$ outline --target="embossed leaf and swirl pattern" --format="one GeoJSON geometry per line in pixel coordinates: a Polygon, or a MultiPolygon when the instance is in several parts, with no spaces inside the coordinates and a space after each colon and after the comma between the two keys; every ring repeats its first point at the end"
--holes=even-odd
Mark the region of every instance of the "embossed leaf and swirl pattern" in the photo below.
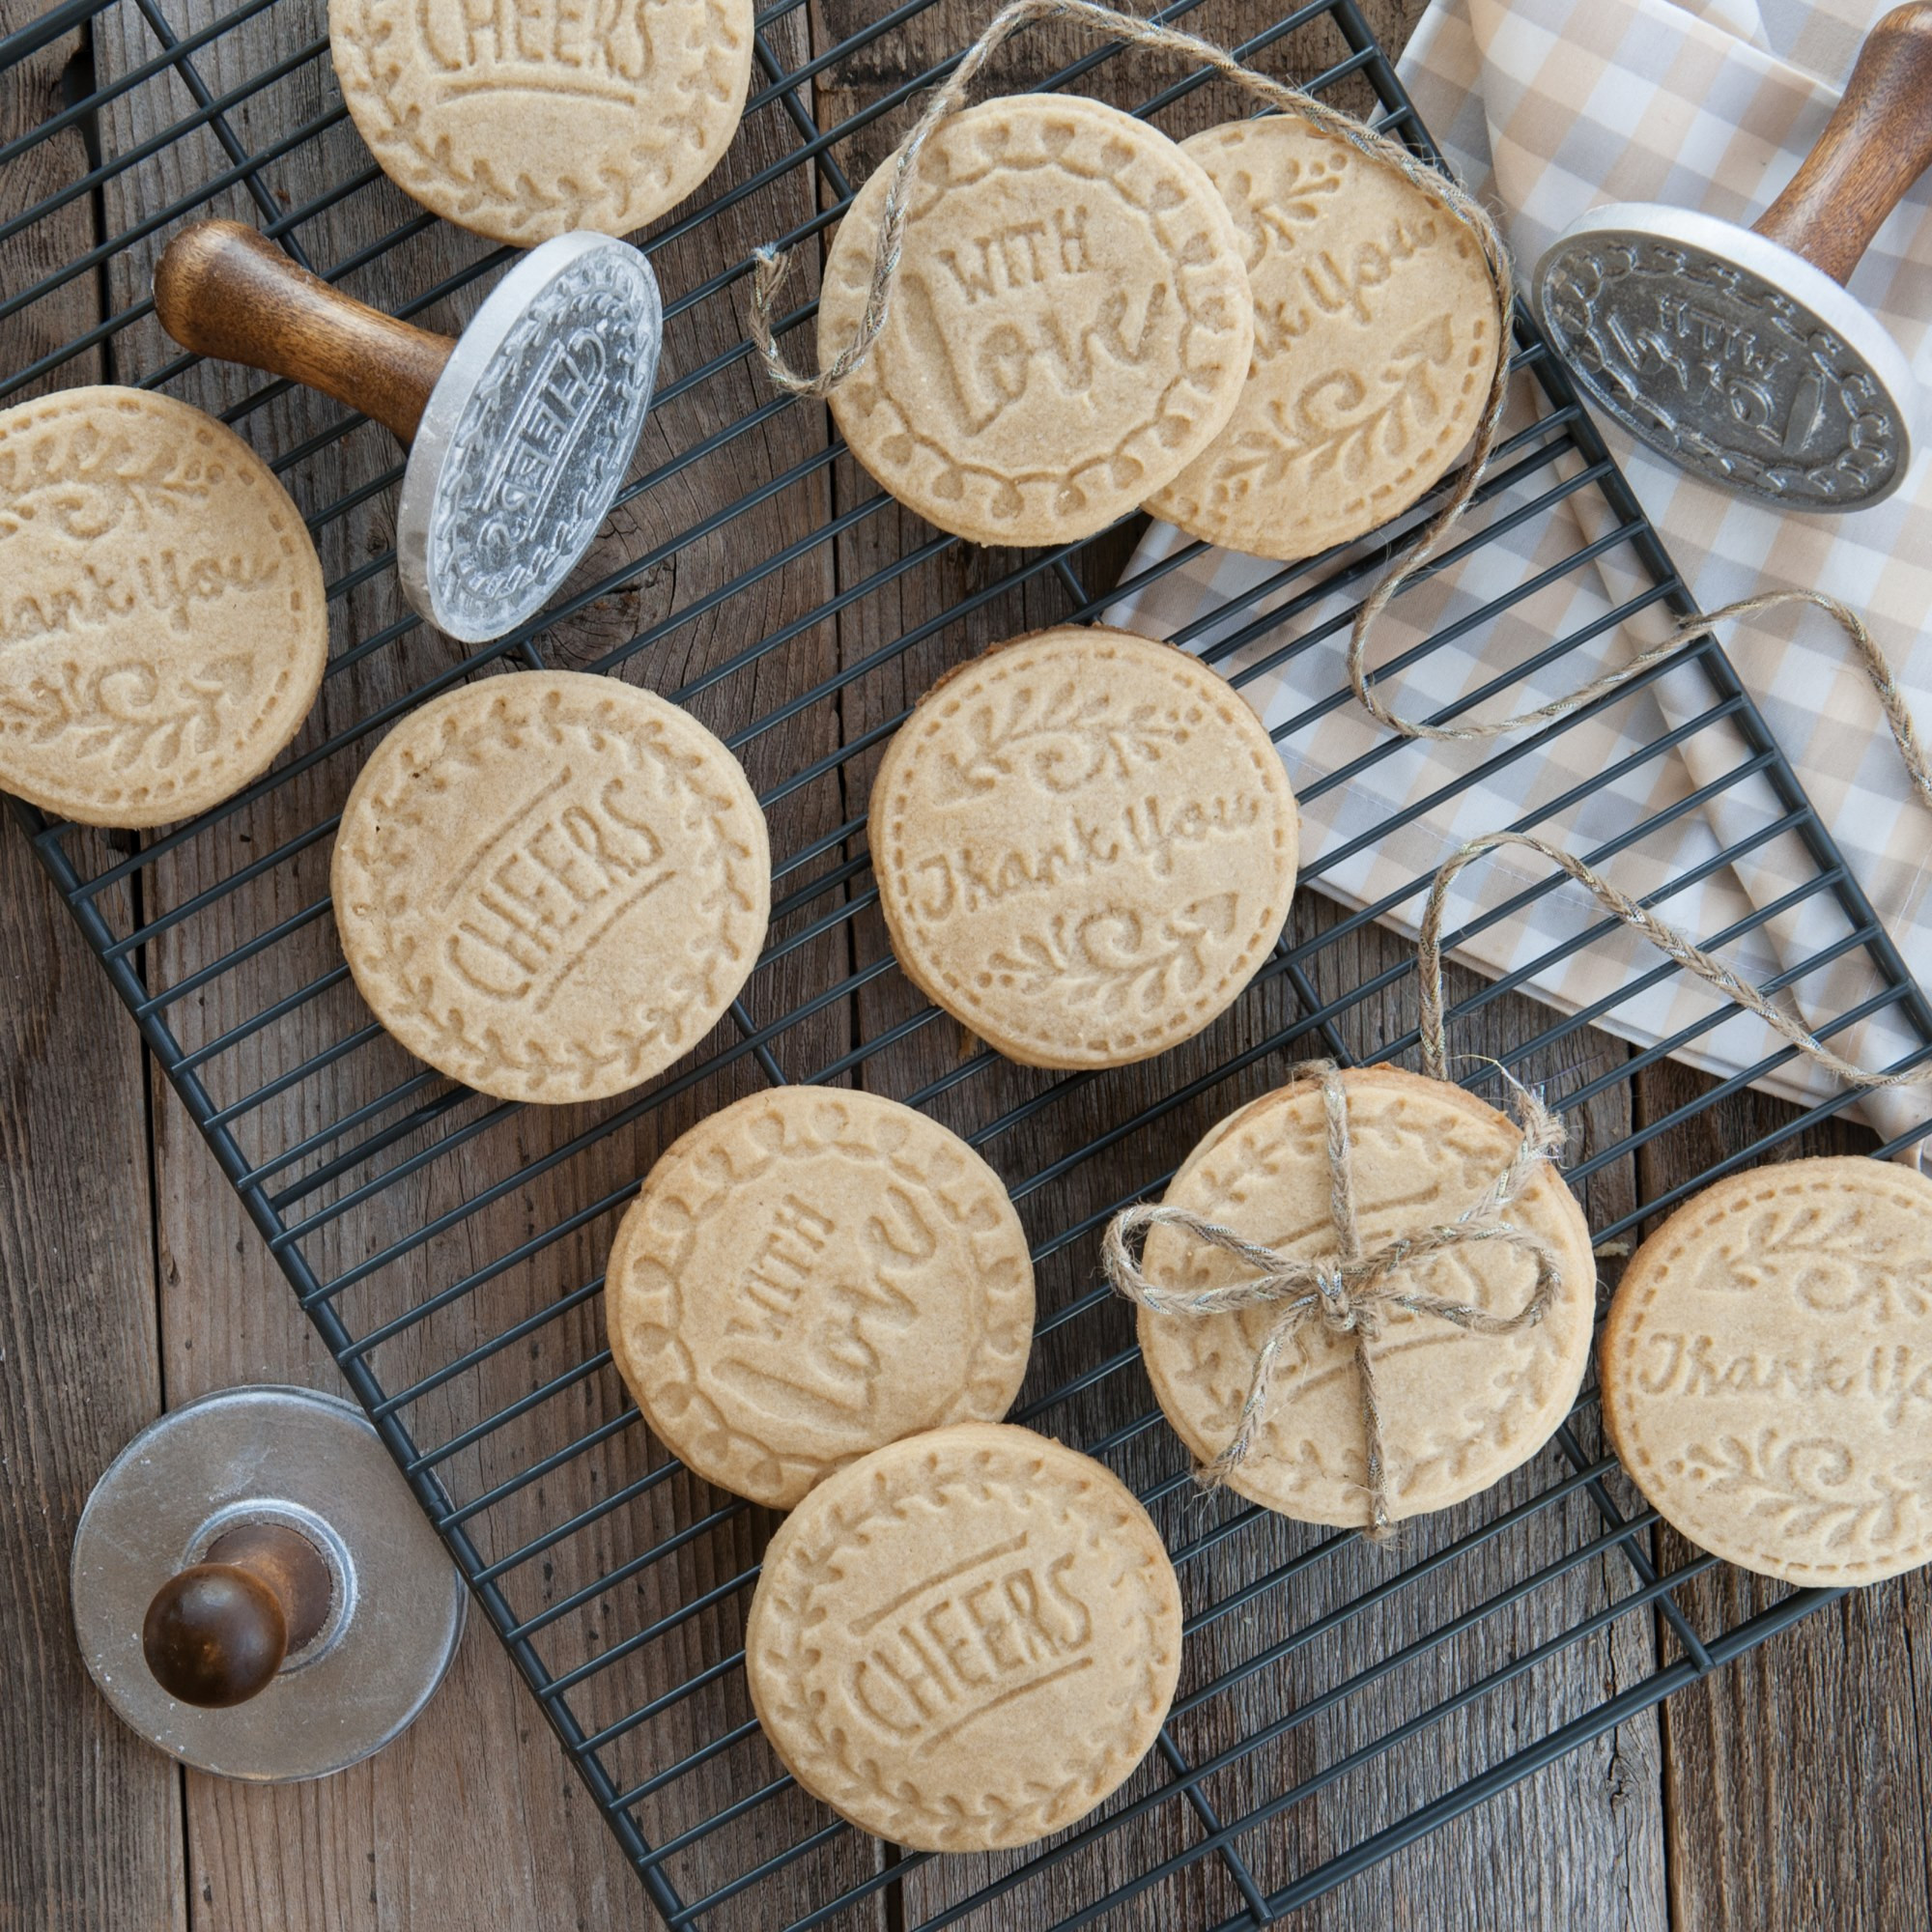
{"type": "Polygon", "coordinates": [[[903,1443],[827,1480],[781,1527],[769,1550],[746,1642],[749,1684],[765,1730],[801,1783],[868,1831],[918,1848],[967,1850],[1026,1843],[1084,1816],[1124,1778],[1154,1740],[1172,1697],[1180,1660],[1180,1604],[1172,1567],[1145,1511],[1102,1465],[1018,1430],[967,1427],[903,1443]]]}
{"type": "Polygon", "coordinates": [[[1525,1094],[1521,1129],[1458,1091],[1382,1067],[1349,1074],[1319,1065],[1211,1135],[1177,1177],[1162,1206],[1128,1208],[1110,1224],[1102,1253],[1110,1282],[1141,1308],[1141,1347],[1165,1412],[1204,1463],[1203,1481],[1229,1486],[1301,1520],[1383,1528],[1398,1518],[1444,1506],[1487,1487],[1534,1452],[1560,1420],[1582,1373],[1594,1306],[1594,1274],[1582,1214],[1551,1166],[1562,1129],[1525,1094]]]}
{"type": "Polygon", "coordinates": [[[1624,1463],[1646,1495],[1684,1533],[1720,1556],[1797,1583],[1868,1583],[1932,1557],[1932,1179],[1854,1156],[1800,1161],[1729,1178],[1682,1208],[1634,1259],[1612,1310],[1603,1354],[1605,1416],[1624,1463]]]}
{"type": "Polygon", "coordinates": [[[872,803],[873,864],[895,951],[914,978],[939,1002],[1009,1056],[1047,1065],[1107,1064],[1144,1056],[1200,1030],[1238,993],[1279,933],[1293,884],[1295,810],[1272,743],[1247,704],[1213,673],[1179,652],[1121,634],[1071,628],[1019,640],[963,668],[932,694],[899,733],[882,765],[872,803]]]}
{"type": "Polygon", "coordinates": [[[186,816],[217,802],[257,774],[298,727],[322,675],[327,630],[320,567],[297,511],[270,471],[232,433],[184,405],[132,390],[83,387],[15,409],[0,422],[0,784],[54,811],[100,823],[142,827],[186,816]]]}
{"type": "Polygon", "coordinates": [[[623,1091],[680,1057],[722,1014],[754,964],[769,911],[769,856],[762,817],[734,759],[676,707],[610,680],[564,673],[526,672],[485,680],[422,707],[383,741],[353,790],[336,842],[332,884],[338,925],[359,990],[388,1030],[422,1060],[480,1090],[508,1097],[560,1101],[623,1091]]]}

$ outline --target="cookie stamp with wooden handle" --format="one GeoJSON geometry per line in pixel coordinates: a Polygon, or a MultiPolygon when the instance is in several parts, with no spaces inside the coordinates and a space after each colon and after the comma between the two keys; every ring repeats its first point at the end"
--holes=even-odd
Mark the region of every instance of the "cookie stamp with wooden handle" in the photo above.
{"type": "Polygon", "coordinates": [[[205,221],[181,231],[155,270],[156,308],[166,330],[186,349],[270,371],[327,393],[385,424],[411,449],[397,510],[397,560],[404,592],[417,612],[462,642],[494,639],[534,614],[562,583],[589,545],[622,484],[650,403],[663,324],[657,279],[639,250],[603,235],[572,232],[547,242],[511,266],[458,340],[419,329],[360,304],[299,268],[256,230],[233,221],[205,221]]]}
{"type": "Polygon", "coordinates": [[[1916,385],[1907,359],[1888,330],[1844,286],[1884,219],[1932,160],[1932,4],[1909,4],[1889,12],[1867,36],[1839,104],[1796,176],[1749,230],[1692,210],[1627,202],[1600,207],[1574,223],[1538,262],[1532,288],[1545,327],[1593,402],[1642,441],[1693,475],[1766,504],[1808,512],[1850,512],[1880,501],[1898,486],[1909,465],[1916,385]]]}

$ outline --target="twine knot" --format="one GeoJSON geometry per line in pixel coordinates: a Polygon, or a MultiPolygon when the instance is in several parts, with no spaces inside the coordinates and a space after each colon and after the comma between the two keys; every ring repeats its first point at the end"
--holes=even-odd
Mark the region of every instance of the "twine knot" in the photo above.
{"type": "Polygon", "coordinates": [[[1282,1349],[1311,1318],[1351,1342],[1361,1403],[1372,1534],[1380,1535],[1392,1524],[1384,1442],[1384,1421],[1373,1350],[1388,1311],[1405,1311],[1492,1338],[1516,1334],[1539,1324],[1562,1282],[1560,1264],[1541,1238],[1502,1218],[1564,1145],[1562,1124],[1535,1096],[1512,1081],[1521,1136],[1509,1160],[1481,1196],[1453,1222],[1406,1232],[1365,1253],[1356,1220],[1346,1084],[1334,1064],[1317,1061],[1295,1069],[1295,1077],[1319,1079],[1323,1104],[1335,1252],[1317,1258],[1291,1257],[1178,1208],[1138,1204],[1114,1216],[1103,1238],[1102,1264],[1115,1292],[1158,1315],[1199,1318],[1259,1306],[1275,1311],[1256,1357],[1234,1437],[1196,1476],[1206,1489],[1219,1486],[1253,1454],[1255,1439],[1268,1413],[1275,1364],[1282,1349]],[[1503,1317],[1403,1284],[1444,1254],[1482,1242],[1497,1242],[1529,1255],[1537,1272],[1532,1297],[1520,1311],[1503,1317]],[[1187,1290],[1166,1288],[1146,1276],[1138,1250],[1152,1227],[1168,1227],[1244,1261],[1255,1272],[1218,1289],[1187,1290]]]}

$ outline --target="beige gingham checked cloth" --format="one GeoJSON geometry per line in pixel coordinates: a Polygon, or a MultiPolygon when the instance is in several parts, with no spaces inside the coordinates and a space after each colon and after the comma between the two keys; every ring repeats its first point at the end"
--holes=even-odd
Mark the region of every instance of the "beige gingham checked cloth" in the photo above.
{"type": "MultiPolygon", "coordinates": [[[[1305,721],[1279,742],[1304,810],[1304,855],[1321,891],[1361,907],[1411,889],[1382,916],[1412,934],[1434,867],[1465,838],[1527,822],[1581,856],[1620,839],[1598,869],[1638,895],[1681,879],[1656,910],[1721,954],[1762,986],[1784,976],[1785,997],[1839,1052],[1867,1066],[1889,1065],[1918,1045],[1908,1022],[1883,1011],[1850,1026],[1834,1024],[1882,987],[1832,894],[1780,903],[1817,873],[1765,780],[1754,775],[1699,797],[1748,760],[1744,739],[1721,718],[1662,751],[1657,742],[1712,711],[1710,683],[1688,667],[1570,726],[1547,753],[1497,758],[1521,742],[1397,745],[1350,701],[1309,709],[1346,687],[1347,604],[1336,595],[1220,660],[1272,726],[1305,721]],[[1563,798],[1597,774],[1608,780],[1581,802],[1563,798]],[[1664,821],[1630,843],[1631,827],[1661,813],[1664,821]]],[[[1465,184],[1504,219],[1521,278],[1568,221],[1605,200],[1666,201],[1747,224],[1782,187],[1823,128],[1865,29],[1883,8],[1842,0],[1435,0],[1407,46],[1401,69],[1425,122],[1465,184]]],[[[1577,551],[1613,534],[1595,493],[1581,490],[1397,602],[1371,637],[1371,662],[1385,668],[1424,638],[1505,595],[1518,600],[1380,686],[1404,715],[1423,718],[1508,679],[1463,716],[1504,716],[1565,694],[1668,630],[1661,607],[1604,627],[1604,613],[1647,585],[1623,543],[1577,565],[1577,551]],[[1585,640],[1527,676],[1510,673],[1556,639],[1585,640]]],[[[1866,614],[1922,726],[1932,729],[1932,415],[1919,401],[1912,470],[1889,502],[1846,518],[1782,517],[1687,479],[1605,423],[1605,438],[1702,609],[1777,585],[1824,588],[1866,614]]],[[[1866,895],[1921,984],[1932,980],[1932,816],[1916,799],[1871,692],[1835,625],[1818,613],[1776,612],[1724,638],[1730,656],[1866,895]]],[[[1494,974],[1530,968],[1527,991],[1721,1075],[1759,1065],[1782,1044],[1749,1014],[1714,1023],[1716,996],[1618,927],[1560,962],[1537,962],[1605,916],[1567,881],[1456,945],[1456,954],[1494,974]]],[[[1886,223],[1849,286],[1894,331],[1922,385],[1932,374],[1932,177],[1886,223]]],[[[1208,649],[1270,607],[1264,600],[1217,624],[1209,614],[1271,576],[1277,567],[1209,549],[1113,607],[1105,619],[1208,649]]],[[[1535,855],[1507,850],[1463,871],[1450,902],[1450,932],[1550,876],[1535,855]]],[[[1867,1094],[1857,1109],[1889,1138],[1932,1119],[1932,1087],[1867,1094]]],[[[1760,1083],[1801,1102],[1832,1094],[1830,1075],[1788,1059],[1760,1083]]],[[[1456,532],[1453,544],[1550,485],[1547,465],[1456,532]]],[[[1135,569],[1176,553],[1184,540],[1156,524],[1136,554],[1135,569]]]]}

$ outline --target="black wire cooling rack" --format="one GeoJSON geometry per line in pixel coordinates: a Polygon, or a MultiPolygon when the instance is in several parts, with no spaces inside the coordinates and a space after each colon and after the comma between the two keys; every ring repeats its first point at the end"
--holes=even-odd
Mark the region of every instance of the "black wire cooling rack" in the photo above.
{"type": "MultiPolygon", "coordinates": [[[[1105,610],[1128,546],[1121,533],[1057,552],[980,553],[918,526],[842,457],[820,408],[774,395],[743,340],[751,247],[779,237],[807,256],[972,30],[968,8],[782,0],[762,12],[747,122],[706,202],[648,238],[668,303],[663,384],[633,483],[581,580],[541,624],[465,657],[397,602],[390,539],[400,457],[385,432],[312,395],[177,354],[151,318],[153,258],[182,220],[237,213],[348,290],[453,328],[508,256],[416,211],[382,179],[347,124],[331,75],[320,0],[71,0],[0,43],[1,402],[67,382],[140,382],[213,408],[269,454],[308,514],[331,580],[332,663],[309,727],[265,779],[205,819],[134,840],[20,815],[40,858],[669,1924],[1083,1925],[1140,1898],[1151,1923],[1254,1925],[1309,1899],[1805,1615],[1820,1593],[1689,1591],[1715,1562],[1667,1537],[1600,1452],[1592,1392],[1543,1456],[1498,1489],[1380,1548],[1192,1492],[1180,1449],[1152,1409],[1125,1313],[1096,1283],[1096,1230],[1115,1206],[1158,1186],[1201,1130],[1312,1051],[1352,1060],[1412,1052],[1406,968],[1368,950],[1372,919],[1418,899],[1424,882],[1349,916],[1312,894],[1245,999],[1201,1040],[1146,1067],[1070,1079],[1007,1065],[938,1022],[895,971],[868,880],[863,808],[881,743],[935,673],[1002,634],[1105,610]],[[1094,1819],[1026,1852],[934,1861],[865,1840],[790,1785],[757,1733],[741,1679],[739,1637],[770,1517],[696,1482],[650,1440],[603,1349],[598,1272],[616,1215],[658,1149],[696,1118],[765,1080],[856,1081],[921,1104],[969,1136],[1006,1175],[1037,1243],[1042,1320],[1018,1416],[1108,1459],[1143,1494],[1170,1540],[1189,1609],[1185,1676],[1158,1749],[1094,1819]],[[773,824],[776,923],[757,974],[700,1057],[620,1102],[549,1111],[491,1103],[409,1062],[356,1003],[329,922],[326,872],[335,814],[367,747],[404,710],[457,680],[542,663],[608,670],[670,693],[726,737],[749,766],[773,824]]],[[[1633,1098],[1636,1074],[1703,1028],[1642,1053],[1607,1053],[1589,1012],[1498,1047],[1590,1133],[1573,1175],[1606,1240],[1718,1172],[1680,1130],[1774,1061],[1652,1120],[1633,1098]]],[[[1547,579],[1617,552],[1646,586],[1623,608],[1690,608],[1667,556],[1532,327],[1515,345],[1531,420],[1506,443],[1459,555],[1465,575],[1491,537],[1588,497],[1606,535],[1557,555],[1547,579]]],[[[1932,1051],[1932,1016],[1716,644],[1705,641],[1705,707],[1548,806],[1544,818],[1708,732],[1738,748],[1727,770],[1673,810],[1756,781],[1809,871],[1788,899],[1836,902],[1835,954],[1862,949],[1882,989],[1852,1014],[1893,1007],[1932,1051]]],[[[1427,156],[1430,142],[1352,0],[1270,16],[1253,0],[1182,0],[1163,13],[1353,104],[1427,156]]],[[[1206,81],[1113,47],[1079,50],[1036,30],[1010,49],[1009,80],[1094,88],[1179,130],[1248,109],[1206,81]]],[[[1285,568],[1211,620],[1244,619],[1209,652],[1240,682],[1348,619],[1307,614],[1377,571],[1388,546],[1285,568]]],[[[1735,1166],[1834,1111],[1837,1098],[1720,1162],[1735,1166]]],[[[1457,1009],[1475,1032],[1494,994],[1477,988],[1457,1009]]],[[[1639,813],[1597,856],[1643,836],[1639,813]]]]}

